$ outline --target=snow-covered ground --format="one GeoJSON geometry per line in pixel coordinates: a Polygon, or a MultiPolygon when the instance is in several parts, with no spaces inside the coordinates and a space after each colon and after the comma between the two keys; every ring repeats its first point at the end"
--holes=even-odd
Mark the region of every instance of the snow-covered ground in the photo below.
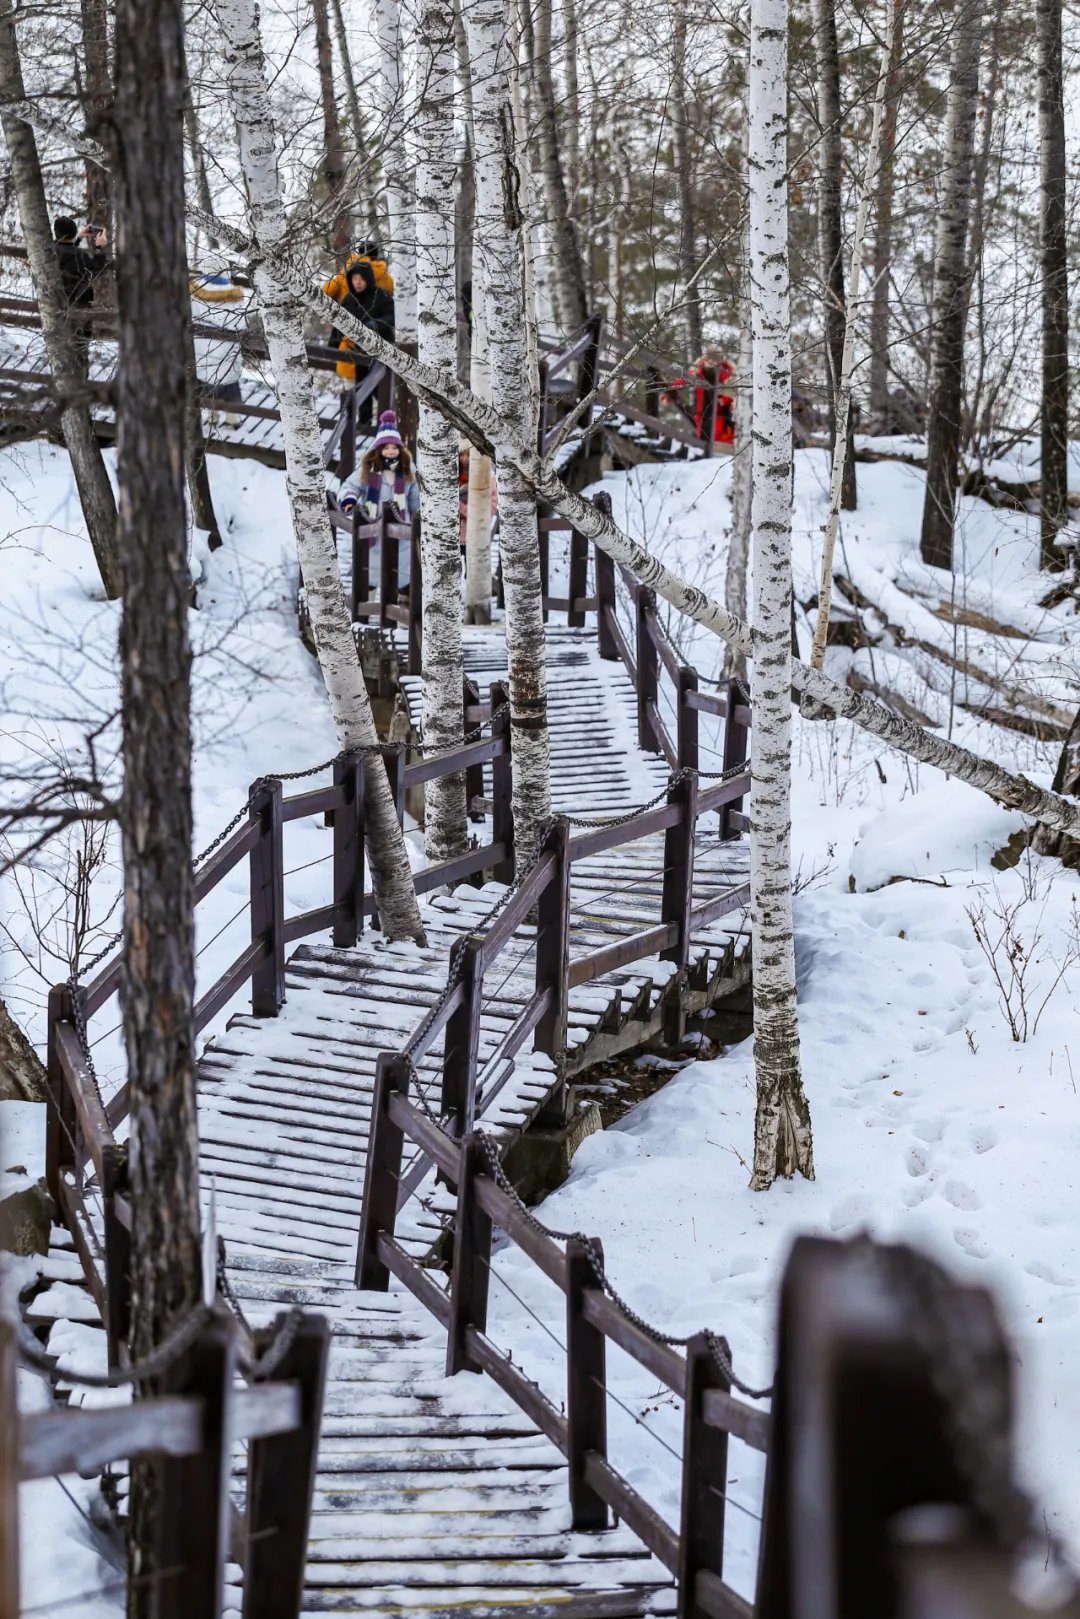
{"type": "MultiPolygon", "coordinates": [[[[1049,1527],[1080,1543],[1076,1466],[1080,1411],[1070,1352],[1080,1294],[1080,1266],[1072,1236],[1080,1127],[1076,876],[1038,858],[1001,872],[989,860],[1020,822],[979,795],[851,731],[796,721],[795,846],[803,1063],[816,1134],[817,1181],[746,1191],[754,1106],[749,1044],[688,1068],[620,1125],[586,1142],[567,1185],[544,1206],[544,1219],[602,1236],[613,1280],[639,1310],[677,1334],[708,1325],[728,1335],[742,1376],[768,1382],[776,1284],[790,1240],[800,1230],[910,1238],[998,1292],[1017,1351],[1024,1469],[1046,1505],[1049,1527]],[[1028,1039],[1013,1041],[993,967],[976,938],[975,921],[995,935],[1006,912],[1025,948],[1028,1039]]],[[[226,547],[210,558],[196,546],[196,844],[205,844],[239,808],[254,776],[326,760],[336,747],[317,671],[295,635],[294,566],[282,477],[258,466],[210,458],[226,547]]],[[[62,751],[74,757],[89,724],[103,725],[102,757],[114,750],[116,607],[101,600],[62,453],[34,445],[3,456],[0,501],[6,587],[0,609],[0,667],[5,709],[0,761],[6,784],[62,751]]],[[[1035,521],[962,502],[957,583],[928,573],[917,557],[923,473],[907,465],[860,466],[860,511],[843,519],[841,571],[877,591],[904,585],[890,608],[927,635],[917,604],[955,597],[1026,630],[1025,653],[1063,703],[1075,702],[1075,617],[1068,608],[1041,609],[1035,521]]],[[[698,584],[721,589],[732,465],[719,461],[650,467],[606,480],[619,519],[698,584]]],[[[40,1041],[46,984],[66,974],[67,924],[49,919],[63,868],[38,879],[39,945],[27,912],[28,878],[4,880],[1,992],[40,1041]]],[[[613,1350],[614,1390],[633,1415],[612,1409],[613,1454],[644,1492],[670,1514],[682,1412],[613,1350]]],[[[498,1274],[540,1316],[541,1326],[500,1286],[494,1290],[493,1332],[556,1394],[560,1308],[524,1257],[504,1252],[498,1274]]],[[[824,454],[806,451],[796,459],[796,569],[802,598],[811,596],[828,484],[824,454]]],[[[199,910],[200,989],[211,983],[244,940],[244,870],[199,910]]],[[[956,708],[952,737],[1048,782],[1057,750],[956,708]]],[[[315,821],[288,830],[289,909],[324,903],[328,837],[315,821]]],[[[749,1591],[761,1467],[737,1445],[730,1532],[733,1576],[749,1591]]],[[[118,925],[116,844],[110,840],[94,883],[90,956],[118,925]]],[[[707,678],[719,673],[723,650],[702,631],[673,624],[681,648],[707,678]]],[[[833,648],[829,667],[842,679],[855,653],[833,648]]],[[[119,1071],[115,1042],[98,1048],[107,1077],[119,1071]]]]}

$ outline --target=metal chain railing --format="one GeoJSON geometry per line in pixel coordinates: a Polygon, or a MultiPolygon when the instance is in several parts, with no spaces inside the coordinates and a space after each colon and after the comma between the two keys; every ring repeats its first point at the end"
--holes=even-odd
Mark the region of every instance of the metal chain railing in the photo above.
{"type": "MultiPolygon", "coordinates": [[[[594,1242],[581,1232],[560,1231],[545,1225],[525,1203],[503,1169],[496,1141],[482,1130],[474,1130],[474,1138],[480,1143],[494,1181],[537,1233],[561,1244],[575,1239],[579,1242],[600,1287],[630,1322],[656,1343],[675,1348],[686,1348],[695,1335],[677,1336],[657,1328],[626,1302],[610,1280],[602,1257],[594,1242]]],[[[730,1384],[748,1398],[758,1400],[772,1397],[774,1387],[754,1388],[738,1377],[719,1337],[707,1328],[704,1334],[717,1367],[730,1384]]]]}
{"type": "Polygon", "coordinates": [[[586,829],[605,829],[627,824],[639,815],[662,804],[673,787],[693,776],[702,779],[725,781],[743,775],[751,776],[750,761],[746,761],[719,771],[703,771],[684,766],[671,773],[665,786],[652,798],[642,804],[608,817],[578,817],[567,814],[566,818],[571,825],[586,829]]]}

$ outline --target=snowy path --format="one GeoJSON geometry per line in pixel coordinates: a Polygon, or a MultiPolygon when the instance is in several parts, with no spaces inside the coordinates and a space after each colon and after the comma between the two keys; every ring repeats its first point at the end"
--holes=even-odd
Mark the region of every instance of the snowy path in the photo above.
{"type": "MultiPolygon", "coordinates": [[[[668,1574],[623,1527],[595,1536],[571,1534],[563,1457],[493,1385],[466,1373],[444,1379],[445,1333],[408,1293],[359,1294],[352,1278],[376,1059],[380,1050],[398,1048],[440,994],[452,940],[481,923],[502,890],[493,885],[432,898],[424,907],[429,946],[390,945],[369,933],[353,951],[303,945],[289,961],[286,1004],[276,1021],[237,1016],[204,1057],[200,1072],[200,1129],[205,1190],[212,1193],[235,1287],[249,1316],[260,1322],[291,1301],[328,1313],[335,1338],[319,1467],[305,1612],[490,1611],[599,1591],[613,1593],[612,1613],[673,1604],[668,1574]]],[[[550,631],[555,804],[587,814],[617,810],[656,794],[667,770],[633,746],[633,692],[620,667],[601,663],[584,632],[550,631]],[[574,729],[580,712],[590,717],[586,741],[574,729]]],[[[517,1133],[549,1095],[555,1078],[548,1058],[527,1053],[500,1063],[497,1046],[533,988],[532,929],[522,928],[492,968],[480,1026],[484,1082],[479,1105],[486,1127],[505,1138],[517,1133]]],[[[664,839],[648,838],[573,868],[571,948],[576,955],[659,920],[664,839]]],[[[644,961],[571,992],[570,1068],[582,1066],[618,1038],[637,1045],[655,1025],[671,965],[644,961]]],[[[749,942],[741,910],[704,929],[693,945],[690,990],[706,998],[745,964],[749,942]]],[[[402,1211],[398,1239],[416,1256],[429,1254],[453,1201],[416,1167],[420,1193],[402,1211]]],[[[694,897],[702,899],[745,882],[746,848],[705,835],[699,854],[694,897]]],[[[468,639],[468,670],[484,682],[502,672],[501,637],[476,631],[468,639]]],[[[439,1049],[419,1066],[437,1096],[439,1049]]]]}

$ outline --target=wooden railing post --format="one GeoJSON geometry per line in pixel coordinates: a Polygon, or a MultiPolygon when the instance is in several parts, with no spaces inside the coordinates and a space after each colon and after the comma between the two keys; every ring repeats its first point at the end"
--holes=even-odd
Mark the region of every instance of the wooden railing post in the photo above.
{"type": "Polygon", "coordinates": [[[410,576],[408,590],[408,670],[410,675],[420,675],[423,671],[422,563],[419,514],[415,514],[411,520],[410,551],[410,576]]]}
{"type": "MultiPolygon", "coordinates": [[[[285,1432],[251,1441],[248,1463],[243,1619],[296,1619],[302,1608],[309,1525],[330,1342],[329,1324],[324,1316],[304,1314],[292,1342],[274,1372],[274,1379],[297,1384],[300,1398],[300,1425],[285,1432]]],[[[281,1316],[265,1335],[270,1341],[285,1319],[281,1316]]]]}
{"type": "MultiPolygon", "coordinates": [[[[236,1322],[223,1310],[213,1313],[192,1346],[163,1376],[164,1393],[198,1396],[203,1408],[202,1446],[197,1453],[181,1458],[165,1457],[157,1466],[159,1502],[156,1567],[168,1574],[157,1584],[157,1619],[195,1619],[220,1613],[224,1592],[224,1567],[228,1541],[232,1452],[232,1396],[236,1370],[236,1322]]],[[[138,1467],[132,1477],[132,1494],[140,1487],[138,1467]]]]}
{"type": "Polygon", "coordinates": [[[536,1025],[533,1048],[556,1058],[565,1049],[568,1001],[570,864],[569,855],[569,821],[562,816],[553,818],[540,851],[555,853],[557,867],[540,895],[537,906],[536,947],[536,989],[552,988],[552,1003],[536,1025]]]}
{"type": "Polygon", "coordinates": [[[569,576],[568,595],[570,604],[567,617],[568,627],[584,627],[586,622],[585,610],[574,607],[575,602],[587,596],[588,540],[574,528],[570,532],[569,576]]]}
{"type": "Polygon", "coordinates": [[[452,1376],[462,1370],[480,1372],[481,1368],[470,1359],[466,1343],[467,1328],[472,1326],[482,1333],[486,1331],[492,1240],[492,1222],[476,1200],[474,1187],[477,1176],[487,1173],[488,1169],[482,1146],[470,1133],[462,1142],[458,1176],[451,1283],[451,1312],[448,1330],[446,1376],[452,1376]]]}
{"type": "MultiPolygon", "coordinates": [[[[479,822],[484,821],[484,811],[472,809],[473,802],[478,799],[482,801],[484,796],[484,777],[482,764],[475,764],[467,767],[465,774],[465,785],[467,812],[470,821],[479,822]]],[[[467,676],[463,676],[463,735],[467,735],[476,726],[467,720],[467,711],[470,706],[479,706],[480,696],[478,684],[467,676]]]]}
{"type": "Polygon", "coordinates": [[[679,670],[677,693],[677,751],[678,767],[697,771],[699,767],[699,712],[687,704],[688,694],[697,692],[699,683],[696,670],[683,664],[679,670]]]}
{"type": "Polygon", "coordinates": [[[386,610],[398,601],[398,540],[390,535],[391,504],[385,503],[380,512],[380,605],[379,624],[382,629],[391,628],[393,623],[386,610]]]}
{"type": "Polygon", "coordinates": [[[549,622],[550,574],[550,533],[544,525],[543,519],[552,517],[551,508],[541,505],[538,509],[538,540],[539,562],[542,597],[542,616],[545,623],[549,622]]]}
{"type": "Polygon", "coordinates": [[[360,605],[368,601],[370,594],[370,557],[371,543],[368,535],[360,535],[359,531],[364,522],[362,503],[358,501],[352,512],[351,550],[350,613],[352,623],[358,622],[360,605]]]}
{"type": "MultiPolygon", "coordinates": [[[[597,603],[597,628],[599,657],[612,661],[619,658],[618,648],[611,629],[616,616],[616,584],[615,565],[612,558],[598,546],[594,546],[594,557],[597,603]]],[[[602,515],[611,518],[611,498],[607,493],[602,492],[593,497],[593,504],[602,515]]]]}
{"type": "Polygon", "coordinates": [[[332,940],[336,948],[354,947],[359,933],[363,931],[363,914],[365,883],[364,848],[364,786],[366,762],[363,754],[353,753],[334,761],[333,784],[342,791],[344,802],[333,811],[333,899],[339,913],[333,925],[332,940]]]}
{"type": "Polygon", "coordinates": [[[661,752],[655,732],[650,707],[656,705],[658,694],[658,654],[656,644],[650,632],[651,619],[655,619],[656,597],[653,589],[635,584],[633,591],[635,610],[637,681],[636,686],[637,703],[638,745],[646,752],[661,752]]]}
{"type": "Polygon", "coordinates": [[[715,432],[719,393],[719,382],[714,375],[711,380],[707,375],[702,379],[704,393],[702,423],[702,432],[704,440],[704,456],[711,459],[715,451],[715,432]]]}
{"type": "Polygon", "coordinates": [[[645,401],[645,413],[658,418],[660,409],[660,399],[662,378],[659,370],[650,365],[646,370],[646,380],[644,393],[645,401]]]}
{"type": "MultiPolygon", "coordinates": [[[[743,704],[738,682],[734,679],[727,681],[726,698],[727,712],[725,722],[722,767],[726,771],[746,762],[747,757],[748,729],[745,723],[735,718],[736,707],[743,704]]],[[[741,797],[721,807],[719,819],[720,839],[729,839],[739,836],[738,830],[732,827],[730,817],[734,812],[743,813],[744,798],[741,797]]]]}
{"type": "Polygon", "coordinates": [[[440,1113],[449,1119],[447,1128],[453,1137],[462,1138],[471,1131],[474,1114],[484,969],[483,940],[480,936],[468,935],[456,940],[450,959],[451,974],[457,969],[465,995],[464,1002],[448,1018],[445,1034],[440,1113]]]}
{"type": "Polygon", "coordinates": [[[356,432],[357,410],[356,388],[355,384],[346,397],[345,409],[346,417],[345,426],[339,446],[338,476],[341,481],[351,476],[356,464],[356,432]]]}
{"type": "Polygon", "coordinates": [[[46,1179],[49,1194],[59,1206],[59,1188],[63,1171],[74,1167],[76,1160],[75,1142],[77,1119],[74,1105],[60,1060],[57,1042],[58,1027],[61,1022],[74,1023],[73,995],[68,984],[60,984],[50,990],[48,1000],[46,1149],[46,1179]]]}
{"type": "Polygon", "coordinates": [[[507,746],[506,751],[492,761],[492,841],[505,843],[508,852],[506,858],[494,867],[491,874],[494,881],[508,884],[513,881],[515,868],[514,851],[514,827],[512,801],[511,717],[508,709],[509,693],[506,684],[492,683],[490,690],[490,697],[492,718],[490,733],[493,740],[505,739],[507,746]]]}
{"type": "Polygon", "coordinates": [[[537,452],[543,457],[548,423],[549,391],[548,380],[548,360],[541,358],[538,364],[537,452]]]}
{"type": "Polygon", "coordinates": [[[679,822],[666,830],[665,839],[661,921],[677,923],[678,935],[676,942],[661,952],[660,959],[673,962],[678,970],[665,991],[664,1014],[664,1039],[669,1046],[679,1044],[685,1035],[685,1016],[682,1003],[681,989],[685,982],[690,953],[690,919],[692,910],[698,786],[697,774],[690,774],[674,782],[669,790],[668,803],[679,805],[682,811],[679,822]]]}
{"type": "Polygon", "coordinates": [[[121,1349],[127,1345],[131,1316],[131,1233],[118,1214],[117,1197],[128,1193],[127,1146],[107,1142],[102,1149],[101,1193],[103,1208],[103,1238],[106,1290],[106,1329],[109,1366],[113,1369],[121,1364],[121,1349]]]}
{"type": "MultiPolygon", "coordinates": [[[[603,1332],[588,1321],[584,1313],[584,1291],[598,1283],[582,1239],[572,1236],[566,1244],[567,1454],[572,1525],[575,1530],[602,1530],[608,1526],[607,1506],[602,1497],[585,1482],[585,1459],[590,1452],[607,1459],[606,1344],[603,1332]]],[[[601,1242],[594,1238],[590,1244],[602,1262],[603,1254],[601,1242]]]]}
{"type": "Polygon", "coordinates": [[[20,1533],[19,1497],[20,1463],[19,1424],[16,1379],[18,1353],[15,1324],[0,1313],[0,1619],[20,1619],[19,1537],[20,1533]]]}
{"type": "MultiPolygon", "coordinates": [[[[695,1601],[696,1578],[701,1571],[723,1578],[725,1507],[728,1484],[728,1432],[704,1421],[704,1396],[709,1389],[730,1393],[730,1382],[722,1373],[711,1350],[707,1334],[700,1333],[691,1340],[686,1351],[686,1374],[677,1611],[678,1619],[705,1619],[706,1610],[695,1601]]],[[[725,1340],[717,1340],[725,1354],[729,1350],[725,1340]]]]}
{"type": "Polygon", "coordinates": [[[361,1212],[355,1279],[358,1288],[386,1292],[389,1286],[389,1271],[378,1255],[378,1239],[381,1233],[393,1236],[396,1225],[398,1190],[404,1141],[403,1130],[390,1118],[389,1107],[392,1094],[408,1095],[410,1080],[409,1062],[405,1055],[383,1052],[378,1055],[371,1115],[370,1136],[361,1212]]]}
{"type": "Polygon", "coordinates": [[[285,1000],[284,879],[283,841],[283,783],[273,779],[264,779],[252,786],[249,817],[260,826],[260,838],[250,856],[250,904],[252,941],[268,935],[269,949],[267,957],[254,970],[252,976],[252,1011],[255,1016],[276,1016],[285,1000]]]}

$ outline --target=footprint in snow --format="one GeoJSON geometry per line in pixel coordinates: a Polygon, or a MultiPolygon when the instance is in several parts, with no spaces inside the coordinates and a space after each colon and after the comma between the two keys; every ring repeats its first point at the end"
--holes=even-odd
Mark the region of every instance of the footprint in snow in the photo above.
{"type": "Polygon", "coordinates": [[[982,1154],[991,1150],[997,1143],[998,1138],[995,1129],[989,1124],[974,1126],[969,1133],[969,1140],[972,1148],[977,1154],[982,1154]]]}
{"type": "Polygon", "coordinates": [[[973,1228],[956,1228],[953,1234],[957,1245],[970,1257],[977,1259],[985,1259],[989,1257],[991,1252],[989,1243],[973,1228]]]}
{"type": "Polygon", "coordinates": [[[1068,1287],[1076,1285],[1071,1278],[1064,1277],[1055,1272],[1050,1266],[1041,1261],[1031,1261],[1024,1265],[1025,1272],[1035,1278],[1057,1287],[1068,1287]]]}
{"type": "Polygon", "coordinates": [[[941,1189],[943,1197],[954,1207],[962,1211],[972,1211],[981,1207],[981,1201],[975,1189],[959,1181],[951,1180],[944,1183],[941,1189]]]}
{"type": "Polygon", "coordinates": [[[907,1158],[907,1167],[909,1175],[913,1177],[919,1177],[926,1174],[930,1166],[930,1154],[920,1147],[914,1146],[908,1149],[907,1158]]]}

